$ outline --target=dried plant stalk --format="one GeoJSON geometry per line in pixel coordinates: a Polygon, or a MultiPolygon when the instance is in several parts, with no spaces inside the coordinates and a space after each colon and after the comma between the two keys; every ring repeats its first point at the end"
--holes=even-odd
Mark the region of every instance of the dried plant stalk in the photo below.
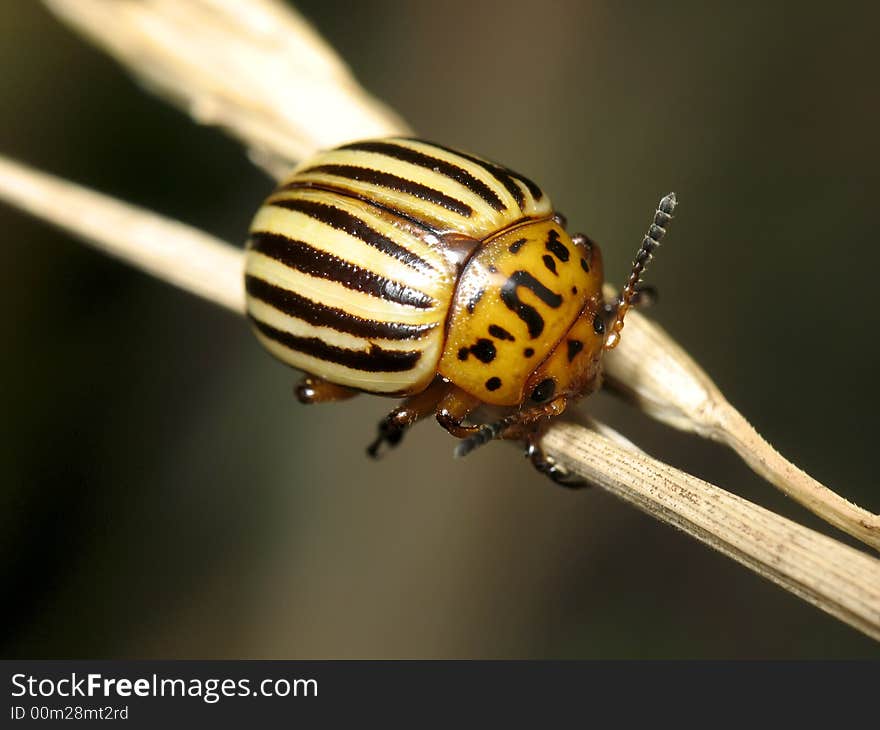
{"type": "Polygon", "coordinates": [[[242,252],[196,229],[16,163],[0,156],[0,198],[40,218],[73,233],[102,251],[192,293],[240,313],[244,311],[243,268],[242,252]]]}
{"type": "Polygon", "coordinates": [[[183,108],[200,123],[222,126],[248,146],[256,162],[277,178],[288,172],[291,165],[321,149],[370,136],[389,136],[409,131],[401,118],[362,89],[340,57],[301,16],[282,4],[269,0],[65,0],[45,0],[49,8],[131,70],[153,90],[183,108]]]}
{"type": "Polygon", "coordinates": [[[573,424],[557,423],[549,430],[542,443],[564,466],[664,522],[670,524],[876,639],[880,639],[880,561],[813,531],[684,472],[573,424]]]}
{"type": "MultiPolygon", "coordinates": [[[[631,310],[620,346],[608,354],[605,364],[606,384],[632,401],[651,416],[669,425],[725,444],[734,449],[753,470],[826,521],[873,547],[880,549],[880,518],[843,498],[782,457],[725,398],[709,377],[679,345],[658,325],[637,312],[631,310]]],[[[606,285],[606,296],[613,297],[615,291],[606,285]]]]}
{"type": "MultiPolygon", "coordinates": [[[[45,0],[51,8],[161,94],[184,107],[199,122],[221,125],[244,142],[257,160],[276,178],[284,174],[290,165],[320,149],[358,138],[408,133],[405,122],[361,88],[340,58],[298,14],[272,0],[191,0],[185,4],[174,0],[45,0]]],[[[853,505],[793,465],[772,448],[728,402],[710,379],[665,332],[634,311],[629,314],[622,345],[607,358],[608,381],[652,416],[671,425],[730,445],[760,475],[828,522],[880,550],[880,517],[853,505]]]]}
{"type": "MultiPolygon", "coordinates": [[[[606,426],[597,423],[592,430],[559,422],[550,429],[544,439],[545,449],[565,466],[632,503],[658,519],[679,528],[832,615],[875,638],[880,638],[880,561],[870,557],[643,454],[606,426]]],[[[63,228],[101,249],[180,287],[243,315],[242,251],[197,230],[0,158],[0,197],[63,228]]]]}

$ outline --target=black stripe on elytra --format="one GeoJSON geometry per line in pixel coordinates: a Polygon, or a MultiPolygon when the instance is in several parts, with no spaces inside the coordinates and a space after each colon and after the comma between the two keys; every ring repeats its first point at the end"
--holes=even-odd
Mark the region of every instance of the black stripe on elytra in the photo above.
{"type": "Polygon", "coordinates": [[[435,327],[437,324],[412,324],[365,319],[349,313],[341,309],[321,304],[287,289],[281,288],[255,276],[247,275],[245,279],[247,293],[252,297],[261,301],[288,315],[295,317],[315,326],[323,326],[358,336],[396,340],[406,340],[417,339],[435,327]]]}
{"type": "Polygon", "coordinates": [[[463,216],[470,217],[474,210],[465,203],[430,187],[380,170],[352,165],[326,164],[311,167],[297,173],[302,175],[321,173],[378,186],[412,195],[422,200],[432,203],[463,216]]]}
{"type": "Polygon", "coordinates": [[[425,143],[465,159],[483,168],[493,175],[496,179],[511,195],[522,209],[525,203],[525,196],[514,180],[518,180],[524,184],[536,201],[543,197],[543,192],[536,184],[524,176],[498,164],[480,158],[467,153],[456,150],[431,142],[412,138],[413,140],[425,143]]]}
{"type": "Polygon", "coordinates": [[[259,332],[269,339],[295,351],[317,358],[326,362],[330,362],[354,369],[369,372],[400,372],[411,370],[421,357],[421,351],[407,351],[387,350],[373,344],[367,351],[353,350],[332,345],[316,337],[301,337],[285,331],[279,330],[251,316],[251,320],[259,332]]]}
{"type": "Polygon", "coordinates": [[[548,254],[542,257],[542,260],[546,268],[552,272],[553,274],[558,276],[558,273],[556,269],[556,262],[554,258],[548,254]]]}
{"type": "Polygon", "coordinates": [[[546,243],[546,248],[562,262],[567,262],[570,257],[570,253],[568,249],[559,239],[559,234],[555,229],[551,229],[546,243]]]}
{"type": "Polygon", "coordinates": [[[385,202],[380,202],[376,198],[350,190],[337,188],[331,185],[295,179],[279,187],[279,191],[305,190],[324,191],[333,194],[355,199],[378,210],[403,219],[413,226],[439,235],[442,231],[422,220],[415,218],[411,213],[400,210],[385,202]]]}
{"type": "Polygon", "coordinates": [[[251,236],[250,245],[251,249],[274,259],[287,266],[312,276],[337,282],[347,288],[386,300],[427,310],[436,303],[431,297],[420,291],[362,268],[350,262],[311,246],[304,242],[273,233],[263,232],[253,232],[251,236]]]}
{"type": "Polygon", "coordinates": [[[420,151],[389,142],[371,141],[351,144],[338,148],[344,150],[361,151],[377,153],[395,159],[422,167],[443,175],[459,183],[481,198],[496,211],[504,211],[506,207],[503,202],[493,190],[485,183],[472,175],[464,169],[445,160],[425,154],[420,151]]]}
{"type": "Polygon", "coordinates": [[[269,205],[301,213],[332,227],[355,237],[372,247],[419,271],[433,270],[431,264],[408,249],[378,232],[354,214],[326,203],[298,198],[274,200],[269,205]]]}
{"type": "Polygon", "coordinates": [[[526,325],[531,339],[538,337],[544,329],[544,320],[535,308],[521,301],[518,294],[518,288],[523,287],[528,289],[545,304],[552,308],[560,308],[563,298],[549,289],[527,271],[518,270],[511,275],[502,287],[500,294],[502,300],[509,309],[513,311],[526,325]]]}
{"type": "Polygon", "coordinates": [[[520,181],[526,186],[533,198],[537,201],[543,197],[543,192],[538,185],[528,178],[508,168],[504,168],[508,173],[520,181]]]}

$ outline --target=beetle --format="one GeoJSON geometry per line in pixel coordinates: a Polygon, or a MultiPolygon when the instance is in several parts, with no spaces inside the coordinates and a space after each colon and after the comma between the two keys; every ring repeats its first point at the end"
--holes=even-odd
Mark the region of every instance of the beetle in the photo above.
{"type": "Polygon", "coordinates": [[[345,400],[362,392],[406,398],[382,420],[367,453],[376,458],[383,446],[396,447],[412,424],[432,413],[446,430],[459,439],[458,456],[494,438],[522,440],[535,468],[568,487],[583,485],[543,453],[538,443],[547,424],[573,401],[600,387],[602,354],[618,344],[626,313],[637,301],[641,275],[665,233],[677,201],[673,193],[662,199],[617,302],[606,303],[602,296],[603,270],[600,248],[584,234],[568,235],[565,218],[555,211],[547,195],[527,177],[486,159],[412,137],[359,141],[320,153],[295,168],[262,205],[252,222],[246,251],[245,282],[248,316],[259,340],[272,355],[306,374],[294,392],[306,404],[345,400]],[[467,422],[480,406],[504,407],[509,413],[490,423],[467,422]]]}

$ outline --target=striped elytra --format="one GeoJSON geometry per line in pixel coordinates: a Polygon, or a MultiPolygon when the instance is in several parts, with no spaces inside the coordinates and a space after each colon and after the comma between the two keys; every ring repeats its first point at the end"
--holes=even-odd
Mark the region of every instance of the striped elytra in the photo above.
{"type": "Polygon", "coordinates": [[[375,455],[381,444],[396,445],[412,422],[433,413],[454,436],[473,438],[490,427],[464,423],[481,403],[513,408],[495,437],[533,440],[541,424],[564,409],[567,402],[593,390],[600,383],[600,357],[606,342],[593,323],[608,312],[602,300],[601,252],[584,235],[570,236],[546,194],[527,177],[479,157],[416,139],[393,138],[358,142],[324,152],[298,166],[269,197],[253,219],[247,248],[245,280],[248,314],[258,339],[275,357],[307,374],[297,393],[303,402],[338,400],[363,392],[408,398],[384,420],[369,452],[375,455]]]}

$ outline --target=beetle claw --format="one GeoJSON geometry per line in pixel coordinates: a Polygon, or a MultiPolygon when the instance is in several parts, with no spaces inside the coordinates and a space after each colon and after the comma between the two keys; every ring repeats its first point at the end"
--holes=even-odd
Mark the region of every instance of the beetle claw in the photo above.
{"type": "Polygon", "coordinates": [[[382,445],[388,443],[389,449],[395,447],[402,441],[405,431],[401,426],[389,417],[379,423],[378,429],[379,433],[375,440],[368,445],[367,449],[367,453],[371,458],[378,459],[385,455],[382,451],[382,445]]]}
{"type": "Polygon", "coordinates": [[[574,474],[557,463],[552,457],[548,456],[536,442],[529,439],[526,443],[525,454],[537,471],[545,475],[557,484],[568,489],[578,489],[590,487],[591,484],[578,475],[574,474]]]}

